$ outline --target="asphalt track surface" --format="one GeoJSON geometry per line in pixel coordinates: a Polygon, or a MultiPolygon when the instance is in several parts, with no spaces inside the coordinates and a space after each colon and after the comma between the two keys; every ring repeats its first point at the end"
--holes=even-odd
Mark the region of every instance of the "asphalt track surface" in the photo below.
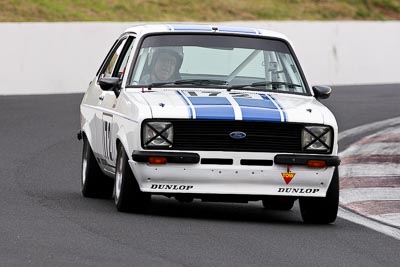
{"type": "MultiPolygon", "coordinates": [[[[79,127],[79,106],[82,94],[68,95],[28,96],[0,96],[0,107],[1,136],[0,143],[0,266],[70,266],[74,265],[87,266],[267,266],[398,266],[400,260],[398,240],[340,218],[333,225],[308,225],[302,223],[298,205],[290,212],[264,211],[260,202],[244,204],[207,203],[195,202],[187,205],[165,198],[155,198],[148,214],[139,215],[116,212],[113,201],[82,198],[80,191],[80,167],[82,143],[77,141],[76,134],[79,127]]],[[[335,112],[341,131],[372,122],[399,116],[400,85],[343,87],[334,88],[333,96],[324,102],[335,112]]],[[[341,151],[357,137],[343,141],[341,151]]]]}

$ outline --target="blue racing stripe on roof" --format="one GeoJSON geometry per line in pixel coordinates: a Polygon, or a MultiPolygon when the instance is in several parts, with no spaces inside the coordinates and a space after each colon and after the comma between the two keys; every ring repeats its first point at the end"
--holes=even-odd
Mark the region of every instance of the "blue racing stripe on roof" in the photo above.
{"type": "Polygon", "coordinates": [[[225,32],[240,33],[257,34],[257,31],[253,29],[245,28],[240,28],[225,26],[220,26],[219,28],[218,26],[218,31],[221,32],[225,32]]]}
{"type": "Polygon", "coordinates": [[[176,31],[209,31],[211,32],[212,30],[210,26],[204,25],[171,25],[172,29],[176,31]]]}
{"type": "Polygon", "coordinates": [[[281,122],[281,116],[279,111],[275,104],[269,99],[263,97],[263,99],[255,99],[239,98],[235,98],[235,100],[240,106],[242,112],[242,116],[243,120],[271,121],[276,122],[281,122]]]}
{"type": "Polygon", "coordinates": [[[227,98],[223,97],[188,97],[189,101],[191,102],[194,107],[196,114],[196,119],[214,119],[235,120],[235,115],[234,110],[227,98]]]}

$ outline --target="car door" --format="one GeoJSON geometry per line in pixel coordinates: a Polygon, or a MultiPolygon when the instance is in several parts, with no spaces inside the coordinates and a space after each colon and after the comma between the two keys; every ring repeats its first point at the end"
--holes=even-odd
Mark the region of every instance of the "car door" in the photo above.
{"type": "MultiPolygon", "coordinates": [[[[114,174],[115,169],[114,169],[116,157],[116,147],[115,142],[116,128],[114,124],[115,109],[118,99],[114,91],[106,91],[102,90],[98,100],[98,113],[97,115],[98,123],[96,124],[99,150],[99,161],[105,171],[111,174],[114,174]]],[[[134,36],[125,36],[119,41],[112,52],[108,56],[107,60],[99,74],[99,79],[106,77],[118,77],[122,80],[124,75],[127,62],[134,43],[134,36]]]]}

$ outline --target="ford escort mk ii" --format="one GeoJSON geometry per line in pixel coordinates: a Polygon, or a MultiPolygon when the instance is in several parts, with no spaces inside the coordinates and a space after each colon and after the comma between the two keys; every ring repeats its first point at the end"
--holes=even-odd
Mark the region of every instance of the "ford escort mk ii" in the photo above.
{"type": "Polygon", "coordinates": [[[290,210],[298,198],[303,221],[314,223],[332,223],[336,218],[338,207],[338,167],[337,124],[333,114],[318,100],[329,97],[331,89],[325,86],[309,87],[290,43],[282,34],[266,30],[225,26],[189,25],[147,25],[128,28],[115,42],[88,88],[81,103],[81,128],[77,136],[83,140],[82,173],[82,193],[86,197],[114,198],[118,211],[142,211],[151,205],[151,195],[165,195],[186,203],[193,200],[238,202],[261,201],[266,209],[290,210]]]}

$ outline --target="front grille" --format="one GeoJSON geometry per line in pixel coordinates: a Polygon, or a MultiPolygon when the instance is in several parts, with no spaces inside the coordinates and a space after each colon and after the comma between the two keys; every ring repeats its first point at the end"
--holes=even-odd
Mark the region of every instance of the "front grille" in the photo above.
{"type": "Polygon", "coordinates": [[[261,152],[291,152],[295,153],[302,152],[301,139],[301,134],[303,125],[299,124],[287,123],[259,122],[251,121],[231,121],[209,120],[168,120],[173,123],[174,131],[174,138],[172,147],[169,149],[178,150],[218,151],[238,151],[261,152]],[[235,131],[245,132],[246,137],[242,139],[232,139],[229,134],[235,131]]]}

